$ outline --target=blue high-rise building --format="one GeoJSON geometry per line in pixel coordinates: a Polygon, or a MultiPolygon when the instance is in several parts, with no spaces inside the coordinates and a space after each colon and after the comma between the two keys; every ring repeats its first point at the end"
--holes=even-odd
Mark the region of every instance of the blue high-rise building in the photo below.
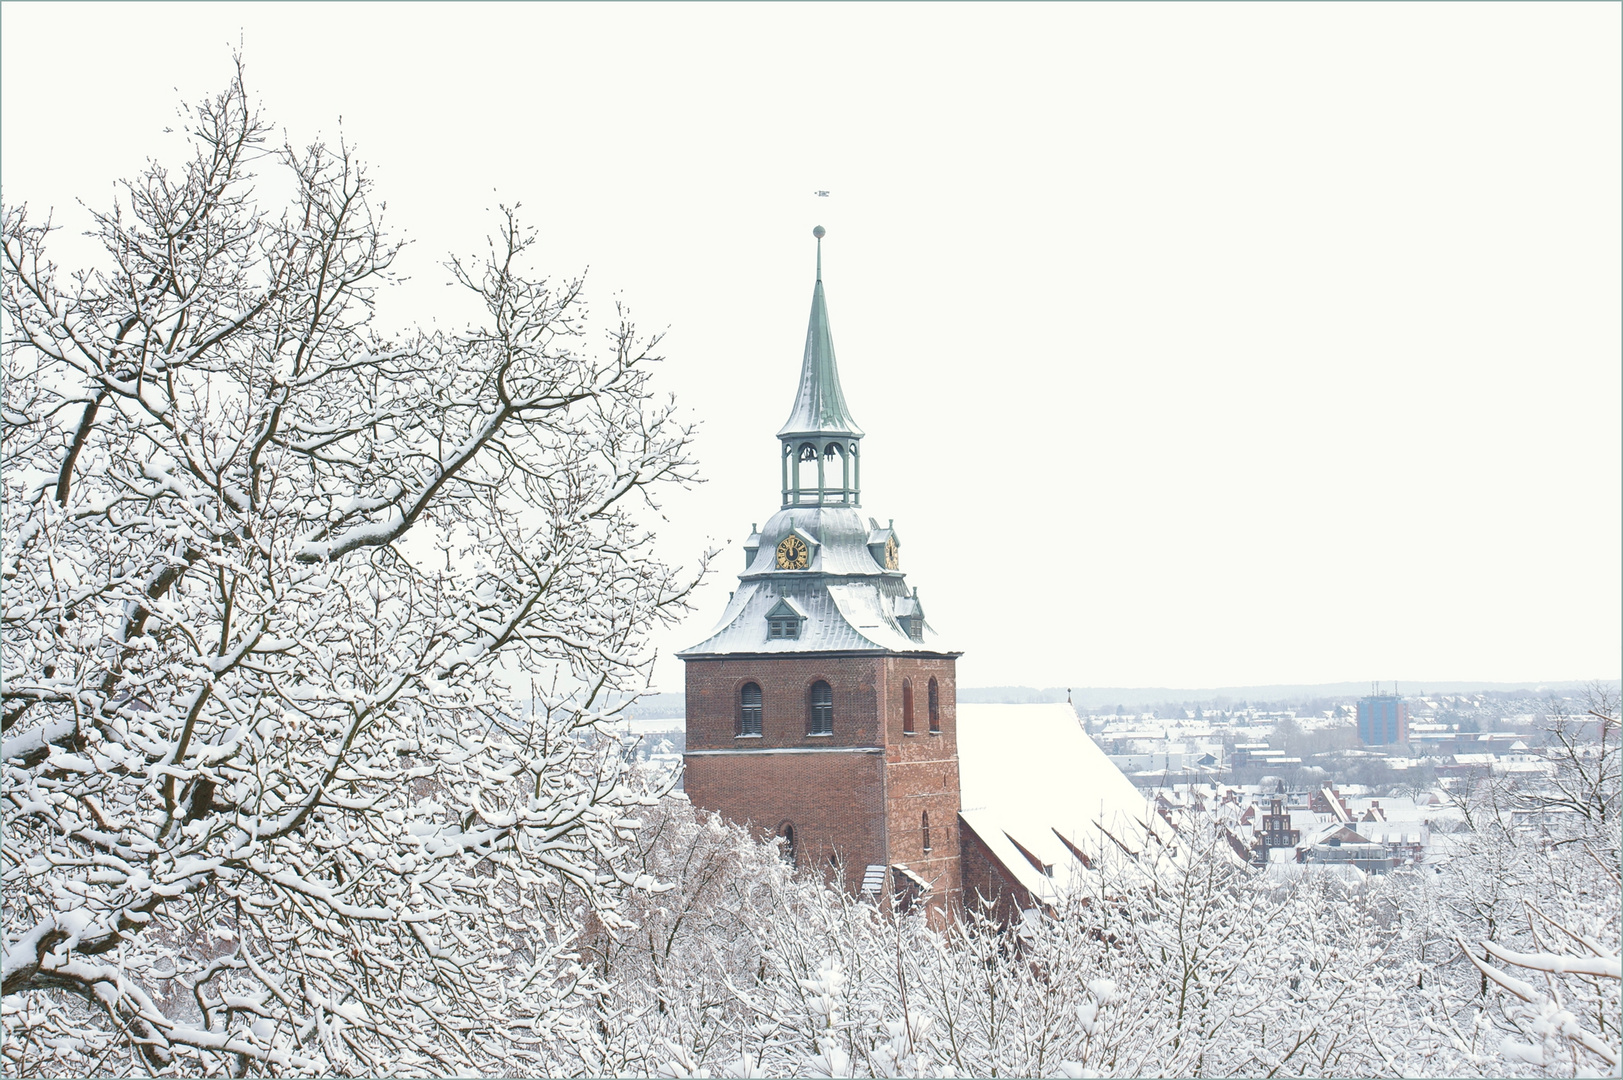
{"type": "Polygon", "coordinates": [[[1408,742],[1408,712],[1406,703],[1397,693],[1372,695],[1359,700],[1357,707],[1357,721],[1360,740],[1366,745],[1388,745],[1408,742]]]}

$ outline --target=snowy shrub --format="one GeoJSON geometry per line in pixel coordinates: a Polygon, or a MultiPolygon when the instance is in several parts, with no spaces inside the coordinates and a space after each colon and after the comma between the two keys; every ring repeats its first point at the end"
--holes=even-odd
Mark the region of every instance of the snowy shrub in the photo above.
{"type": "Polygon", "coordinates": [[[556,1071],[671,1076],[965,1076],[1399,1075],[1445,1071],[1462,1061],[1445,1037],[1425,1027],[1410,992],[1414,968],[1393,950],[1383,883],[1351,890],[1337,879],[1309,876],[1282,886],[1236,858],[1219,820],[1181,821],[1177,851],[1097,858],[1087,891],[1010,929],[968,914],[961,922],[934,929],[916,915],[895,915],[810,877],[791,875],[771,847],[677,801],[650,811],[638,845],[647,873],[671,884],[670,891],[636,898],[625,910],[642,928],[603,946],[608,959],[593,974],[612,989],[613,1011],[600,1013],[612,1054],[559,1066],[556,1071]]]}
{"type": "Polygon", "coordinates": [[[1469,865],[1456,876],[1407,871],[1355,880],[1313,871],[1280,878],[1237,857],[1220,814],[1180,814],[1175,844],[1128,843],[1137,854],[1098,851],[1078,893],[1011,929],[974,916],[938,929],[787,871],[773,849],[679,801],[651,810],[638,845],[643,869],[671,885],[670,892],[638,897],[628,908],[645,932],[622,935],[597,977],[613,984],[613,1014],[602,1013],[616,1051],[593,1062],[558,1063],[556,1071],[668,1076],[1479,1076],[1608,1074],[1604,1053],[1573,1055],[1572,1038],[1615,1039],[1616,979],[1587,969],[1615,962],[1617,888],[1598,870],[1585,880],[1562,854],[1528,848],[1514,879],[1553,913],[1540,932],[1547,950],[1560,938],[1569,943],[1561,987],[1540,989],[1532,1001],[1480,991],[1477,969],[1455,941],[1480,883],[1469,865]]]}

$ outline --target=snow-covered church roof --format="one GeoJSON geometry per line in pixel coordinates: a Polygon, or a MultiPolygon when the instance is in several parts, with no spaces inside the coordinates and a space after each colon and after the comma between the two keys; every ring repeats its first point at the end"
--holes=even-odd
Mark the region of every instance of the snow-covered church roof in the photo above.
{"type": "Polygon", "coordinates": [[[851,508],[809,507],[782,509],[749,539],[756,550],[716,627],[706,639],[678,654],[685,659],[713,655],[854,651],[942,654],[948,649],[924,617],[917,595],[909,591],[902,572],[881,565],[869,540],[876,532],[890,533],[851,508]],[[807,540],[808,558],[805,569],[778,569],[774,561],[777,544],[792,534],[807,540]],[[794,637],[773,636],[771,622],[785,600],[804,615],[794,637]]]}
{"type": "Polygon", "coordinates": [[[1170,831],[1152,805],[1085,732],[1070,704],[978,704],[959,702],[956,708],[962,818],[1003,866],[1036,901],[1051,902],[1076,885],[1087,871],[1077,851],[1095,861],[1108,850],[1135,852],[1144,848],[1149,830],[1166,839],[1170,831]],[[1046,872],[1033,864],[1032,858],[1045,865],[1046,872]]]}

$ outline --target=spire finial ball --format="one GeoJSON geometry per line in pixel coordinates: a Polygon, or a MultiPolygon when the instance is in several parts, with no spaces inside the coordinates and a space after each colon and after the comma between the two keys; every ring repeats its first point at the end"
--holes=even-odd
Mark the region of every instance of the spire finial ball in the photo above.
{"type": "Polygon", "coordinates": [[[819,240],[827,233],[823,226],[819,225],[813,228],[813,236],[819,240]]]}

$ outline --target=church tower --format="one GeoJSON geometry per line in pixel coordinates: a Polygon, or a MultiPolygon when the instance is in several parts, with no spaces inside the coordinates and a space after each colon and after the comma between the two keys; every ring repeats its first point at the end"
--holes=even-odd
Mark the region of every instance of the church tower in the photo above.
{"type": "Polygon", "coordinates": [[[686,665],[685,789],[693,804],[783,839],[785,855],[803,868],[843,872],[848,887],[906,907],[924,903],[936,914],[960,907],[959,804],[954,653],[943,646],[900,567],[900,541],[893,527],[861,514],[862,431],[852,418],[840,385],[821,275],[821,229],[819,225],[816,279],[800,377],[792,412],[780,431],[781,506],[744,544],[745,568],[716,629],[704,641],[678,654],[686,665]]]}

